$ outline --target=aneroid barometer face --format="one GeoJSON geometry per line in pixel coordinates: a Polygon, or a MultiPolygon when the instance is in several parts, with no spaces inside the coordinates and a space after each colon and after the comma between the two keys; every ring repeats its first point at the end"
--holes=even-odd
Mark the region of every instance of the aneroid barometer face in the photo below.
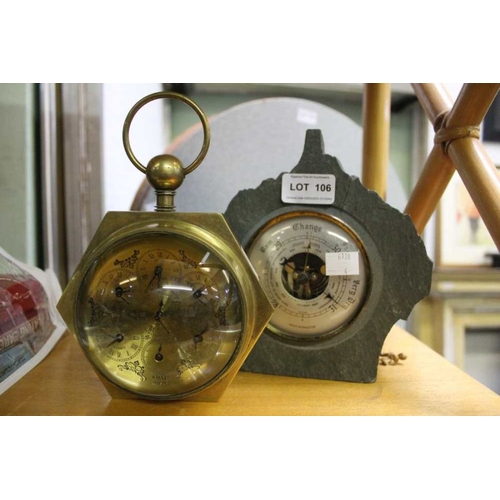
{"type": "Polygon", "coordinates": [[[361,243],[352,230],[339,220],[326,214],[316,213],[291,212],[275,218],[259,229],[247,249],[248,255],[275,310],[268,327],[274,333],[300,341],[312,341],[325,339],[338,333],[355,318],[363,305],[368,287],[369,271],[364,249],[361,243]]]}
{"type": "Polygon", "coordinates": [[[184,236],[172,234],[167,237],[157,234],[140,233],[124,239],[99,256],[87,271],[83,279],[76,305],[78,336],[92,362],[100,373],[119,386],[145,396],[155,397],[167,394],[174,397],[197,391],[223,373],[238,349],[243,331],[242,311],[239,287],[225,264],[214,252],[203,244],[184,236]]]}

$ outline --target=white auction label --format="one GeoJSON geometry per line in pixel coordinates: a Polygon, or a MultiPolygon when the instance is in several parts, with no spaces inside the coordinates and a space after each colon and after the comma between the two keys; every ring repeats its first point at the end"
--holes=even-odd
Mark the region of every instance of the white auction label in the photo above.
{"type": "Polygon", "coordinates": [[[285,203],[308,204],[317,204],[328,205],[333,204],[335,197],[335,176],[327,174],[284,174],[282,178],[282,191],[281,189],[282,201],[285,203]]]}
{"type": "Polygon", "coordinates": [[[334,253],[325,253],[326,261],[326,276],[352,275],[359,275],[359,252],[338,252],[334,253]]]}

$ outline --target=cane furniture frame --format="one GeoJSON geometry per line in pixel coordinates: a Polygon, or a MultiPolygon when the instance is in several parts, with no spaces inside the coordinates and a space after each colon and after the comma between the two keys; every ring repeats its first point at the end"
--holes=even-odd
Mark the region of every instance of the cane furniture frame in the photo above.
{"type": "MultiPolygon", "coordinates": [[[[410,196],[405,212],[410,215],[419,234],[421,234],[435,210],[456,169],[464,183],[497,247],[500,249],[500,178],[494,164],[480,140],[480,125],[500,88],[500,83],[465,83],[454,103],[445,86],[441,84],[421,83],[413,83],[412,87],[426,115],[433,125],[435,133],[434,146],[429,155],[419,178],[410,196]]],[[[363,107],[364,124],[362,180],[365,186],[385,196],[387,170],[389,117],[390,113],[390,84],[380,83],[365,84],[363,107]]]]}

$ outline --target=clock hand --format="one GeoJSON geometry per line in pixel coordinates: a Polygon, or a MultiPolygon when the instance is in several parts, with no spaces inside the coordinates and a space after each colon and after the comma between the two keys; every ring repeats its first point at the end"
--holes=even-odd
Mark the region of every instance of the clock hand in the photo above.
{"type": "Polygon", "coordinates": [[[161,320],[161,316],[155,318],[168,334],[179,344],[179,342],[175,335],[171,332],[161,320]]]}
{"type": "Polygon", "coordinates": [[[204,291],[208,289],[208,287],[207,283],[210,281],[215,279],[216,277],[222,270],[217,266],[213,264],[209,264],[211,265],[206,269],[215,268],[216,268],[215,272],[211,275],[207,276],[203,283],[203,285],[193,292],[193,297],[197,299],[201,297],[204,291]]]}
{"type": "Polygon", "coordinates": [[[160,300],[159,309],[155,315],[155,319],[165,330],[175,341],[180,347],[180,343],[176,337],[167,327],[161,320],[164,314],[162,310],[164,304],[163,303],[163,299],[160,300]]]}
{"type": "Polygon", "coordinates": [[[206,283],[207,279],[202,286],[197,290],[193,292],[193,296],[195,299],[199,299],[207,288],[206,283]]]}
{"type": "Polygon", "coordinates": [[[189,362],[192,362],[192,358],[189,353],[185,351],[175,334],[171,332],[163,322],[162,318],[164,314],[162,310],[164,306],[163,297],[159,304],[159,308],[155,315],[155,319],[162,327],[174,340],[178,346],[180,350],[184,353],[189,362]]]}
{"type": "Polygon", "coordinates": [[[155,360],[158,361],[162,361],[164,358],[163,354],[161,353],[162,349],[162,343],[160,343],[158,350],[154,357],[155,360]]]}
{"type": "Polygon", "coordinates": [[[113,340],[106,346],[107,348],[114,344],[118,342],[122,342],[124,339],[124,338],[123,334],[120,333],[115,336],[106,333],[106,335],[112,338],[113,340]]]}
{"type": "Polygon", "coordinates": [[[148,284],[147,288],[149,288],[151,285],[155,280],[155,278],[158,282],[158,284],[160,284],[162,272],[163,271],[162,266],[158,266],[160,265],[156,266],[154,270],[154,274],[152,278],[148,284]]]}
{"type": "Polygon", "coordinates": [[[159,308],[155,314],[155,320],[159,321],[163,315],[163,311],[162,310],[164,306],[163,299],[163,297],[160,301],[159,306],[159,308]]]}
{"type": "Polygon", "coordinates": [[[208,330],[208,324],[203,330],[202,332],[194,336],[194,337],[195,349],[197,345],[197,344],[203,341],[203,334],[207,332],[208,330]]]}
{"type": "MultiPolygon", "coordinates": [[[[180,351],[184,354],[188,361],[188,362],[193,363],[193,360],[191,355],[185,351],[181,344],[177,338],[166,326],[161,320],[161,318],[163,314],[160,310],[159,312],[162,313],[156,316],[155,317],[155,318],[158,322],[172,338],[173,338],[177,345],[180,351]]],[[[156,355],[155,358],[156,360],[156,355]]]]}
{"type": "Polygon", "coordinates": [[[115,293],[116,297],[120,298],[126,302],[127,304],[131,304],[125,299],[124,295],[123,297],[124,292],[123,288],[120,286],[119,286],[115,288],[115,293]]]}

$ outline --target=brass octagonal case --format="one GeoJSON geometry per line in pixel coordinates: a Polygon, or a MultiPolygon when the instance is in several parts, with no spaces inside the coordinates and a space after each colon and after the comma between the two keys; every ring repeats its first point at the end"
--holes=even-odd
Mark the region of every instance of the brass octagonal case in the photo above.
{"type": "MultiPolygon", "coordinates": [[[[68,327],[79,343],[86,355],[90,358],[79,338],[76,314],[76,306],[79,292],[85,275],[95,261],[108,249],[129,236],[144,233],[161,232],[167,239],[169,234],[179,234],[201,242],[215,252],[231,271],[241,291],[244,327],[240,346],[229,366],[208,385],[194,394],[181,399],[201,401],[218,401],[240,368],[272,316],[273,309],[245,253],[231,231],[222,214],[212,213],[186,213],[108,212],[95,234],[73,276],[64,291],[57,307],[68,327]]],[[[96,370],[112,397],[138,398],[139,396],[112,383],[96,370]]]]}

